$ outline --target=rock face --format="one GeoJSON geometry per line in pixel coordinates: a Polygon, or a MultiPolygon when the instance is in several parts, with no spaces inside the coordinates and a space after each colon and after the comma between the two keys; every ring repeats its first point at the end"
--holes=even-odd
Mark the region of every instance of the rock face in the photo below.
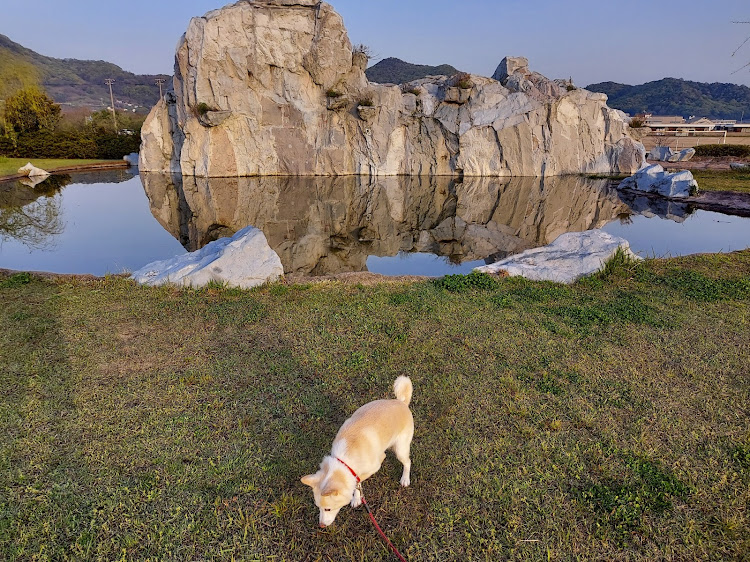
{"type": "Polygon", "coordinates": [[[426,78],[400,87],[369,83],[364,73],[368,61],[365,54],[354,53],[342,20],[329,4],[312,0],[246,0],[193,19],[176,52],[174,91],[167,93],[150,114],[142,130],[140,170],[206,177],[235,177],[259,175],[350,175],[547,176],[580,173],[632,173],[643,165],[645,152],[642,145],[631,138],[622,115],[606,106],[606,96],[556,82],[529,71],[526,59],[510,58],[503,60],[494,78],[465,75],[426,78]]]}
{"type": "Polygon", "coordinates": [[[200,250],[168,260],[151,263],[133,274],[131,278],[140,284],[153,285],[175,284],[185,286],[200,287],[212,282],[224,283],[232,287],[251,288],[283,277],[283,268],[278,256],[268,245],[265,237],[261,231],[252,227],[246,227],[231,238],[222,238],[207,245],[200,250]]]}
{"type": "Polygon", "coordinates": [[[687,170],[675,173],[670,173],[664,170],[662,166],[656,164],[645,167],[632,176],[620,182],[619,188],[639,191],[656,194],[668,198],[686,198],[696,194],[698,189],[698,185],[691,172],[687,170]]]}
{"type": "Polygon", "coordinates": [[[544,178],[462,178],[414,176],[410,177],[289,177],[201,178],[145,173],[141,175],[154,217],[189,250],[196,250],[220,236],[230,236],[245,225],[252,224],[263,231],[272,249],[280,256],[286,274],[307,276],[366,271],[369,256],[387,257],[406,252],[430,253],[447,257],[454,263],[488,259],[489,263],[526,249],[550,243],[563,233],[600,227],[630,212],[619,193],[604,180],[591,180],[576,176],[544,178]]]}
{"type": "Polygon", "coordinates": [[[562,283],[572,283],[581,278],[598,272],[620,248],[633,259],[641,259],[630,251],[629,243],[624,239],[610,235],[600,230],[592,230],[587,232],[564,234],[548,246],[532,249],[493,264],[475,269],[478,271],[493,274],[504,272],[512,276],[519,276],[538,281],[552,281],[562,283]]]}

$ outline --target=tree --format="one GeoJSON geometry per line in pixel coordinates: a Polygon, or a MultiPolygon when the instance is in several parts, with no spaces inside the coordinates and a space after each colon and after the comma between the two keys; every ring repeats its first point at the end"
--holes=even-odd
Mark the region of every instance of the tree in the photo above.
{"type": "Polygon", "coordinates": [[[53,131],[61,118],[61,107],[48,97],[44,90],[37,86],[30,86],[20,90],[6,100],[5,107],[5,119],[7,128],[18,134],[41,131],[53,131]]]}

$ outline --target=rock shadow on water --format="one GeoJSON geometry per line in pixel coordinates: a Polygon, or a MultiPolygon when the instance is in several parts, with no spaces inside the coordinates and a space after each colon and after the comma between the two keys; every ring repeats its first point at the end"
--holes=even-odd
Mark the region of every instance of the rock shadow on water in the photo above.
{"type": "Polygon", "coordinates": [[[608,181],[569,176],[546,178],[464,178],[413,176],[379,177],[353,176],[327,177],[291,177],[267,176],[236,178],[201,178],[188,176],[141,173],[153,216],[190,252],[201,248],[211,241],[228,236],[250,225],[261,229],[281,259],[286,275],[317,276],[366,271],[369,256],[388,257],[414,253],[427,253],[446,257],[453,263],[483,260],[487,263],[530,248],[546,245],[564,233],[598,228],[631,211],[608,181]]]}

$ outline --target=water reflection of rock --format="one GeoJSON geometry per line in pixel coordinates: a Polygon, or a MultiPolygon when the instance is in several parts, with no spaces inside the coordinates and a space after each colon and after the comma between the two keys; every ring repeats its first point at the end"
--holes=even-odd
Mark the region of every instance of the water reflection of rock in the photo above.
{"type": "Polygon", "coordinates": [[[70,175],[53,175],[37,185],[26,185],[21,181],[0,183],[0,239],[11,239],[19,241],[29,248],[44,249],[49,247],[54,236],[61,234],[64,226],[60,216],[60,199],[54,196],[71,181],[70,175]]]}
{"type": "Polygon", "coordinates": [[[251,225],[263,230],[271,246],[280,256],[287,274],[320,275],[365,270],[368,256],[394,256],[401,252],[426,252],[450,257],[453,262],[497,258],[549,243],[563,233],[600,227],[617,217],[630,212],[615,190],[602,180],[589,180],[578,177],[530,178],[466,178],[463,182],[447,177],[293,177],[205,178],[141,174],[156,219],[189,250],[196,250],[211,241],[251,225]]]}
{"type": "Polygon", "coordinates": [[[643,194],[633,191],[621,191],[619,196],[623,202],[627,204],[633,214],[642,215],[649,218],[656,217],[671,220],[678,223],[684,222],[696,210],[695,206],[690,203],[676,201],[657,196],[643,194]]]}

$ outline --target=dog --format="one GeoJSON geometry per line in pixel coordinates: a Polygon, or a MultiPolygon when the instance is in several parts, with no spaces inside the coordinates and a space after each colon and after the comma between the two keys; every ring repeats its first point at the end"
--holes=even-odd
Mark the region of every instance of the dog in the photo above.
{"type": "Polygon", "coordinates": [[[348,503],[355,508],[362,504],[362,497],[359,482],[367,479],[379,470],[386,455],[386,450],[391,449],[404,467],[400,482],[403,487],[410,486],[410,447],[414,432],[413,416],[409,408],[413,391],[412,383],[409,377],[401,376],[396,379],[393,389],[396,399],[373,401],[359,408],[341,427],[332,444],[331,454],[324,458],[317,473],[303,476],[300,481],[313,489],[315,504],[320,509],[319,524],[322,529],[332,524],[340,510],[348,503]]]}

